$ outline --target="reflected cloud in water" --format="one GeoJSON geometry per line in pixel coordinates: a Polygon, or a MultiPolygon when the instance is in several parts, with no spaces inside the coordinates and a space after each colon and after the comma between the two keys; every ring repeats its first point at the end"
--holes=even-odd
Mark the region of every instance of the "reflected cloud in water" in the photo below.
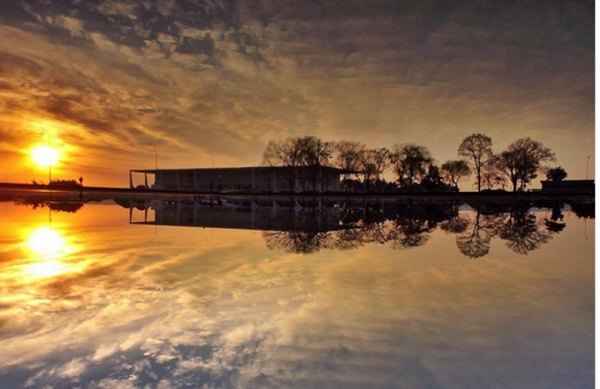
{"type": "Polygon", "coordinates": [[[385,204],[314,206],[292,202],[274,208],[267,204],[206,204],[201,201],[145,200],[87,203],[70,213],[79,199],[55,199],[28,206],[0,203],[0,210],[9,217],[0,222],[5,249],[0,253],[0,347],[0,381],[8,387],[142,387],[159,388],[201,386],[217,388],[336,387],[394,387],[400,382],[409,387],[461,388],[492,380],[508,387],[545,388],[563,384],[585,387],[593,372],[593,241],[584,241],[585,224],[564,204],[522,208],[433,204],[385,204]],[[57,261],[66,266],[40,277],[23,270],[33,262],[57,261]],[[486,257],[486,261],[466,261],[464,256],[486,257]],[[525,251],[529,254],[526,262],[514,254],[525,251]],[[563,228],[549,227],[547,221],[563,224],[563,228]],[[52,203],[52,222],[46,219],[52,203]],[[544,375],[538,370],[543,361],[544,375]]]}

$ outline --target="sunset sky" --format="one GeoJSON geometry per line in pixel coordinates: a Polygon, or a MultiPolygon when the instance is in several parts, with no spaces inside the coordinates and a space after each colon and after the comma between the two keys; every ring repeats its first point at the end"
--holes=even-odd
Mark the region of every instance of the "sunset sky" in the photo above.
{"type": "Polygon", "coordinates": [[[477,131],[491,135],[497,152],[519,137],[529,136],[552,148],[571,178],[585,178],[587,156],[591,156],[590,175],[594,164],[594,1],[512,1],[280,0],[142,0],[138,1],[26,0],[0,2],[0,181],[46,180],[46,172],[33,166],[27,154],[36,144],[50,144],[62,150],[63,159],[53,175],[63,178],[83,177],[88,185],[127,185],[129,168],[153,168],[156,148],[159,167],[197,167],[254,165],[260,163],[266,141],[298,135],[316,135],[328,140],[356,140],[375,147],[412,142],[427,146],[438,163],[454,158],[462,137],[477,131]]]}

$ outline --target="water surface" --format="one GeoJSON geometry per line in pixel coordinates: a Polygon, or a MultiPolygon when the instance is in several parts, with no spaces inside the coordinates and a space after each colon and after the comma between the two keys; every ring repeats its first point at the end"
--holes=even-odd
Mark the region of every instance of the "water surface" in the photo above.
{"type": "Polygon", "coordinates": [[[0,387],[172,388],[177,387],[231,388],[592,388],[594,375],[594,226],[589,214],[567,205],[493,209],[466,205],[354,209],[336,206],[325,210],[261,207],[245,210],[183,202],[138,203],[120,200],[81,204],[75,203],[16,201],[0,202],[0,291],[0,387]]]}

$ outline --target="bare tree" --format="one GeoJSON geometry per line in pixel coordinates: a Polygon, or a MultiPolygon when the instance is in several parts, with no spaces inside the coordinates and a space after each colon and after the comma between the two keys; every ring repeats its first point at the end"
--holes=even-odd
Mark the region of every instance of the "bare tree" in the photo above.
{"type": "Polygon", "coordinates": [[[458,184],[461,178],[471,175],[471,170],[466,161],[462,160],[452,160],[444,163],[441,167],[441,172],[443,177],[447,184],[451,185],[458,189],[458,184]]]}
{"type": "Polygon", "coordinates": [[[488,189],[492,189],[495,187],[500,187],[504,190],[506,183],[506,175],[499,166],[499,156],[494,156],[487,161],[484,165],[482,169],[482,182],[488,189]]]}
{"type": "Polygon", "coordinates": [[[367,186],[374,180],[378,182],[390,164],[390,153],[388,149],[384,148],[378,148],[376,149],[371,149],[361,150],[359,162],[360,170],[363,175],[364,181],[367,186]]]}
{"type": "Polygon", "coordinates": [[[477,181],[477,190],[481,191],[481,175],[482,169],[485,164],[492,156],[492,141],[490,137],[480,133],[475,133],[465,138],[460,145],[458,149],[458,155],[469,158],[472,162],[477,181]]]}
{"type": "Polygon", "coordinates": [[[331,142],[326,142],[314,136],[304,136],[306,137],[288,138],[282,141],[270,141],[267,145],[263,154],[263,164],[271,166],[325,166],[329,165],[334,151],[334,144],[331,142]]]}
{"type": "Polygon", "coordinates": [[[282,142],[271,141],[268,142],[263,153],[263,165],[276,166],[285,165],[284,160],[284,154],[283,149],[282,142]]]}
{"type": "Polygon", "coordinates": [[[270,166],[282,166],[295,167],[305,165],[305,156],[306,152],[300,138],[287,138],[281,141],[270,141],[267,145],[263,154],[263,163],[270,166]]]}
{"type": "Polygon", "coordinates": [[[328,166],[333,155],[334,149],[334,144],[330,142],[326,142],[314,136],[307,136],[303,137],[289,138],[281,141],[270,141],[267,145],[263,154],[263,164],[271,166],[285,166],[291,168],[289,176],[290,188],[293,190],[296,180],[300,178],[305,185],[310,178],[313,182],[313,188],[316,189],[319,171],[316,168],[309,171],[303,170],[311,176],[299,177],[299,168],[300,167],[311,167],[328,166]]]}
{"type": "Polygon", "coordinates": [[[360,171],[361,159],[361,155],[365,149],[365,145],[357,142],[342,141],[335,144],[335,153],[334,162],[335,166],[347,172],[352,172],[355,174],[360,171]]]}
{"type": "Polygon", "coordinates": [[[528,183],[535,179],[539,170],[543,168],[542,163],[549,161],[555,161],[554,153],[540,142],[527,138],[522,138],[509,145],[507,149],[500,154],[496,165],[506,176],[510,181],[514,192],[525,189],[528,183]]]}
{"type": "Polygon", "coordinates": [[[306,137],[296,138],[295,142],[300,152],[301,160],[303,166],[328,166],[333,155],[334,151],[334,143],[324,141],[319,138],[312,136],[304,136],[306,137]]]}
{"type": "Polygon", "coordinates": [[[422,178],[426,174],[428,166],[433,162],[433,160],[427,148],[423,146],[411,144],[400,146],[394,146],[394,150],[390,156],[390,160],[393,166],[394,171],[398,177],[398,181],[402,184],[411,185],[422,178]]]}

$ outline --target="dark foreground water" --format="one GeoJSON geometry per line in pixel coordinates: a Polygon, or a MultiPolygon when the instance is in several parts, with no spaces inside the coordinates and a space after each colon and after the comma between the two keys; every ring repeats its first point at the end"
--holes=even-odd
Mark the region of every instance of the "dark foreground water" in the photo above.
{"type": "Polygon", "coordinates": [[[475,208],[460,204],[353,207],[301,208],[297,205],[252,206],[239,209],[227,204],[212,207],[194,202],[120,200],[96,203],[15,201],[0,202],[0,387],[169,388],[593,388],[594,371],[594,208],[559,204],[529,207],[483,206],[475,208]]]}

